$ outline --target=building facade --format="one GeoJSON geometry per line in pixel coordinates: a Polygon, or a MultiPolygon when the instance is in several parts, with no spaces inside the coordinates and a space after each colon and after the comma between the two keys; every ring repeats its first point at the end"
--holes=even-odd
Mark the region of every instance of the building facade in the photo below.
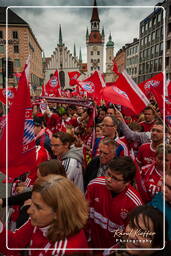
{"type": "Polygon", "coordinates": [[[5,87],[6,81],[6,61],[8,61],[8,85],[11,87],[17,87],[17,74],[23,71],[23,68],[29,55],[31,56],[30,76],[29,79],[33,88],[38,95],[44,78],[43,72],[42,57],[42,50],[37,40],[28,24],[21,18],[11,10],[8,8],[8,34],[7,38],[8,42],[6,41],[6,8],[1,6],[0,11],[0,88],[5,87]],[[8,60],[6,54],[6,45],[8,43],[8,60]]]}
{"type": "Polygon", "coordinates": [[[165,25],[166,32],[165,30],[166,40],[165,48],[166,50],[165,54],[166,60],[165,59],[166,72],[166,79],[170,79],[171,81],[171,0],[170,0],[163,2],[163,7],[165,8],[166,12],[166,23],[165,21],[166,27],[165,25]]]}
{"type": "Polygon", "coordinates": [[[138,70],[139,64],[138,66],[139,60],[139,40],[136,38],[134,38],[133,42],[127,45],[126,50],[126,70],[127,72],[132,78],[137,84],[138,82],[138,70]]]}
{"type": "Polygon", "coordinates": [[[94,5],[92,13],[92,16],[90,21],[91,25],[91,29],[90,34],[87,28],[87,32],[86,34],[87,54],[87,67],[88,75],[90,75],[95,71],[99,71],[103,72],[104,70],[104,41],[105,39],[104,30],[103,28],[101,33],[100,30],[100,21],[97,7],[96,0],[94,0],[94,5]]]}
{"type": "Polygon", "coordinates": [[[59,77],[62,89],[63,88],[68,88],[69,86],[69,79],[68,72],[75,71],[82,71],[82,61],[81,48],[80,50],[79,57],[80,58],[76,57],[76,48],[74,44],[74,56],[63,42],[61,26],[60,24],[59,31],[59,41],[53,53],[50,58],[48,58],[47,64],[45,70],[45,84],[50,78],[50,76],[52,73],[53,75],[56,70],[57,69],[59,73],[59,77]]]}
{"type": "Polygon", "coordinates": [[[163,37],[164,39],[163,32],[163,8],[161,7],[157,7],[156,5],[153,12],[142,21],[140,22],[139,33],[139,74],[138,81],[139,83],[152,77],[163,70],[163,37]]]}

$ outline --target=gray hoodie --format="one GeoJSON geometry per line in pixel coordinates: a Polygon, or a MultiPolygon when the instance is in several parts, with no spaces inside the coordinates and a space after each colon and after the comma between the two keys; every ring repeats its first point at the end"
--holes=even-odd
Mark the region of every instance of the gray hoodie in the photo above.
{"type": "Polygon", "coordinates": [[[65,153],[62,157],[62,163],[66,171],[67,176],[73,183],[79,187],[82,192],[84,192],[83,183],[83,148],[78,148],[72,145],[69,151],[65,153]]]}

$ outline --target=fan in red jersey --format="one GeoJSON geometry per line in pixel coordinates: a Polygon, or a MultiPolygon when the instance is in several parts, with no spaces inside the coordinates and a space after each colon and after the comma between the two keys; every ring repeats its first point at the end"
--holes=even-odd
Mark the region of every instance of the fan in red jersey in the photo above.
{"type": "Polygon", "coordinates": [[[150,106],[148,106],[144,109],[143,114],[144,112],[144,121],[142,121],[139,123],[142,127],[144,132],[150,131],[153,126],[155,122],[155,113],[154,109],[150,106]]]}
{"type": "MultiPolygon", "coordinates": [[[[160,144],[157,149],[156,152],[156,158],[155,162],[149,165],[142,167],[140,171],[137,171],[136,177],[136,181],[138,189],[145,203],[146,203],[152,200],[152,199],[157,193],[161,191],[163,183],[163,153],[164,149],[163,144],[160,144]]],[[[165,150],[165,171],[167,171],[170,169],[171,157],[171,146],[167,144],[166,143],[165,150]]]]}
{"type": "Polygon", "coordinates": [[[140,166],[144,166],[153,162],[154,162],[156,153],[157,146],[163,143],[163,125],[160,121],[156,121],[151,130],[151,142],[149,143],[145,143],[141,145],[138,152],[137,161],[140,166]]]}
{"type": "Polygon", "coordinates": [[[124,156],[126,157],[116,157],[109,163],[107,173],[105,177],[99,177],[95,179],[90,182],[87,188],[86,197],[89,202],[89,220],[87,229],[87,233],[91,238],[91,244],[93,248],[109,248],[116,243],[116,237],[114,237],[114,232],[117,230],[123,231],[128,221],[128,213],[134,208],[142,204],[140,196],[138,192],[131,184],[134,180],[136,169],[132,160],[130,157],[124,156]]]}

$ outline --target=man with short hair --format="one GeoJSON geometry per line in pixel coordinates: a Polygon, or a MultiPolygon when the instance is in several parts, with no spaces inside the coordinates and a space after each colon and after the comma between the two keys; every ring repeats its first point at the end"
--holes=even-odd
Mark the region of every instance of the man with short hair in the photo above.
{"type": "Polygon", "coordinates": [[[116,142],[113,139],[109,138],[105,138],[101,140],[99,144],[99,156],[96,157],[91,160],[87,167],[85,171],[84,180],[84,186],[85,190],[86,190],[88,183],[93,179],[97,177],[105,175],[105,172],[107,168],[107,164],[116,156],[116,149],[118,146],[116,142]]]}
{"type": "Polygon", "coordinates": [[[53,134],[51,141],[51,147],[54,154],[60,160],[61,160],[66,172],[68,178],[73,181],[73,183],[79,187],[81,191],[84,191],[83,186],[83,149],[80,147],[75,147],[74,144],[74,138],[70,134],[62,132],[57,132],[59,133],[53,134]]]}
{"type": "Polygon", "coordinates": [[[157,146],[163,143],[163,124],[160,122],[156,122],[153,126],[151,130],[151,142],[142,144],[139,148],[137,157],[137,161],[140,167],[144,166],[153,162],[154,162],[156,153],[157,146]]]}
{"type": "Polygon", "coordinates": [[[102,131],[104,136],[113,139],[117,144],[118,142],[118,147],[116,152],[117,156],[122,156],[120,155],[128,156],[128,149],[123,140],[122,142],[118,136],[117,128],[118,124],[118,123],[115,117],[111,115],[112,116],[106,116],[103,121],[102,124],[102,131]]]}
{"type": "Polygon", "coordinates": [[[155,120],[155,112],[153,108],[150,105],[146,107],[143,112],[144,114],[144,121],[142,121],[139,123],[142,127],[144,132],[150,131],[154,124],[155,120]]]}
{"type": "Polygon", "coordinates": [[[131,210],[138,206],[142,204],[142,202],[139,194],[136,190],[131,184],[133,181],[135,176],[136,170],[135,166],[131,158],[126,156],[124,157],[116,157],[108,164],[108,168],[105,176],[99,177],[91,181],[87,187],[86,198],[89,202],[89,219],[88,223],[87,232],[91,239],[91,246],[94,248],[109,248],[115,244],[118,237],[117,235],[119,231],[123,231],[128,221],[128,215],[131,210]]]}

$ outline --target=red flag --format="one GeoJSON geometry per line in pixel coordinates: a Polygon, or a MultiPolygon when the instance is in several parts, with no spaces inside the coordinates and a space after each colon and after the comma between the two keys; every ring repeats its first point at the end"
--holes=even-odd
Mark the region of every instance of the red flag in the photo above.
{"type": "Polygon", "coordinates": [[[100,73],[96,71],[90,76],[90,77],[82,81],[78,81],[80,86],[83,90],[87,92],[87,96],[92,98],[97,102],[95,103],[99,104],[101,100],[101,94],[100,92],[101,90],[105,85],[104,81],[100,73]]]}
{"type": "Polygon", "coordinates": [[[77,71],[72,71],[74,72],[68,72],[68,75],[70,79],[69,85],[72,86],[76,85],[77,83],[77,79],[80,77],[81,73],[77,71]]]}
{"type": "Polygon", "coordinates": [[[165,95],[167,97],[171,97],[171,80],[168,79],[166,82],[166,86],[165,95]]]}
{"type": "Polygon", "coordinates": [[[110,102],[114,104],[118,104],[129,108],[130,109],[134,112],[136,113],[136,112],[130,100],[129,99],[129,98],[126,93],[118,88],[119,87],[113,86],[109,86],[105,88],[104,87],[101,91],[102,95],[102,97],[105,101],[110,102]]]}
{"type": "Polygon", "coordinates": [[[57,97],[61,96],[61,88],[58,74],[58,70],[56,70],[54,74],[50,79],[45,86],[44,93],[48,94],[45,96],[57,97]]]}
{"type": "Polygon", "coordinates": [[[143,92],[131,78],[127,73],[126,71],[121,72],[123,73],[119,73],[119,76],[115,83],[117,87],[125,92],[128,96],[136,112],[136,114],[138,114],[150,103],[147,98],[143,92]]]}
{"type": "Polygon", "coordinates": [[[6,104],[6,96],[8,99],[9,104],[13,104],[11,103],[13,102],[16,91],[16,88],[11,88],[5,89],[7,88],[1,88],[0,91],[0,101],[5,104],[6,104]]]}
{"type": "Polygon", "coordinates": [[[6,174],[6,129],[8,128],[8,138],[7,142],[8,158],[8,176],[11,178],[15,178],[24,173],[29,171],[35,167],[35,163],[36,157],[35,148],[34,131],[33,126],[32,111],[30,97],[30,92],[26,76],[26,67],[23,72],[19,81],[18,88],[15,96],[14,101],[10,109],[7,120],[8,124],[7,128],[6,124],[3,128],[0,140],[1,151],[0,164],[0,171],[6,174]]]}
{"type": "Polygon", "coordinates": [[[144,92],[147,97],[148,97],[149,94],[153,94],[156,100],[161,111],[162,111],[163,107],[163,87],[164,89],[163,82],[163,78],[164,80],[163,74],[161,71],[160,73],[147,80],[143,82],[138,85],[140,89],[144,92]]]}

